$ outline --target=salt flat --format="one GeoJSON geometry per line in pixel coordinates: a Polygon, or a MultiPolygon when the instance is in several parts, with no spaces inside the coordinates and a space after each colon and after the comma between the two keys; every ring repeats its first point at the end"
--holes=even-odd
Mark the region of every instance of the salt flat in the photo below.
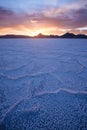
{"type": "Polygon", "coordinates": [[[0,39],[0,130],[81,130],[87,130],[87,40],[75,39],[0,39]]]}

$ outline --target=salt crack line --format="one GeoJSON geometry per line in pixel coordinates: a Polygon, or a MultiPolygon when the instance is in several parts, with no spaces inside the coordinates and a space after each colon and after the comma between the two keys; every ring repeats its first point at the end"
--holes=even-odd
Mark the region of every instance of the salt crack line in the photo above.
{"type": "Polygon", "coordinates": [[[41,96],[49,94],[55,94],[59,93],[63,91],[69,93],[78,95],[76,94],[83,94],[87,95],[87,91],[76,91],[69,89],[61,88],[59,89],[54,91],[50,91],[49,93],[49,91],[45,91],[37,94],[37,95],[34,96],[38,97],[36,96],[41,96]]]}
{"type": "Polygon", "coordinates": [[[8,114],[21,103],[24,99],[19,99],[21,100],[18,100],[15,104],[10,107],[3,117],[0,122],[4,122],[3,121],[8,114]]]}

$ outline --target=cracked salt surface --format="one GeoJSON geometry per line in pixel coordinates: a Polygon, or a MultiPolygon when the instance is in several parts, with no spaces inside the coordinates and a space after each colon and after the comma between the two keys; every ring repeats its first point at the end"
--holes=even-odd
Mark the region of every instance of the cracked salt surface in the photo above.
{"type": "Polygon", "coordinates": [[[76,39],[72,40],[64,39],[25,39],[2,39],[0,42],[0,130],[87,130],[87,40],[81,40],[76,39]]]}

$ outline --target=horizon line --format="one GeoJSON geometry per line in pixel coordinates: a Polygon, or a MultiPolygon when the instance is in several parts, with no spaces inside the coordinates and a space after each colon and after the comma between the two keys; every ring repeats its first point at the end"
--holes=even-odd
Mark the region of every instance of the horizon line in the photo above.
{"type": "Polygon", "coordinates": [[[87,36],[87,34],[82,33],[74,34],[76,33],[67,32],[65,33],[58,35],[60,34],[49,34],[39,33],[36,35],[32,35],[20,34],[12,33],[8,33],[1,35],[0,34],[0,38],[2,36],[8,36],[12,35],[17,36],[22,36],[35,37],[40,35],[43,36],[59,36],[60,37],[64,35],[65,34],[72,34],[76,36],[77,35],[83,35],[87,36]]]}

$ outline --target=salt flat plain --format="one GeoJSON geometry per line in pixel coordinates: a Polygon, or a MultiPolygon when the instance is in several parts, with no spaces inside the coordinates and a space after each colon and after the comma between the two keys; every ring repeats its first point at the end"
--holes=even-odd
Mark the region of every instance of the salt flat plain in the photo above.
{"type": "Polygon", "coordinates": [[[87,40],[75,39],[0,39],[0,130],[87,130],[87,40]]]}

